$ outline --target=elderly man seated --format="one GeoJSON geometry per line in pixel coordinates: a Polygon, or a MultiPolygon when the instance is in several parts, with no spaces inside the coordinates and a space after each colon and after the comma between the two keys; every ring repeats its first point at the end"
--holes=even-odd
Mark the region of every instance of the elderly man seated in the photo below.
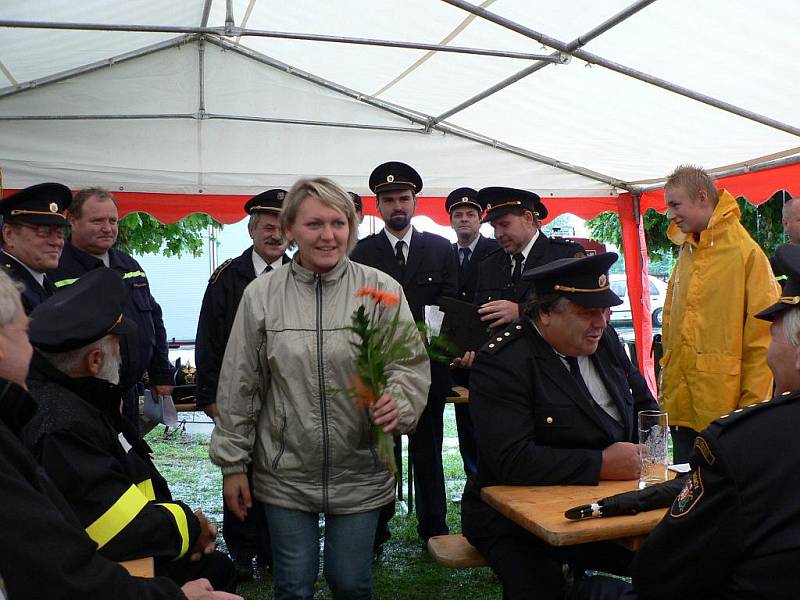
{"type": "Polygon", "coordinates": [[[26,429],[24,441],[71,506],[102,555],[119,561],[153,555],[157,573],[171,577],[179,584],[198,577],[208,577],[215,589],[235,589],[235,571],[228,557],[213,549],[217,531],[200,511],[192,512],[184,503],[173,500],[166,482],[152,463],[151,450],[121,415],[119,380],[119,336],[128,334],[133,326],[122,316],[126,291],[121,276],[111,269],[102,268],[90,271],[71,286],[38,306],[31,315],[30,339],[35,349],[27,384],[40,409],[26,429]]]}
{"type": "Polygon", "coordinates": [[[32,350],[27,334],[28,320],[21,303],[20,284],[16,284],[0,269],[0,507],[0,527],[9,542],[0,554],[0,598],[27,599],[83,598],[98,600],[243,600],[238,596],[213,590],[207,580],[197,580],[186,583],[180,589],[172,580],[162,577],[143,579],[130,576],[122,567],[98,554],[96,543],[89,537],[63,497],[20,442],[21,430],[36,411],[36,406],[25,387],[32,350]]]}
{"type": "Polygon", "coordinates": [[[480,488],[495,485],[520,485],[597,484],[599,480],[635,480],[641,471],[636,422],[638,411],[656,408],[656,403],[640,374],[631,364],[615,333],[607,329],[604,308],[622,303],[609,288],[607,272],[618,255],[609,253],[580,258],[563,258],[524,273],[533,283],[535,293],[525,309],[525,317],[499,332],[477,355],[470,378],[470,405],[478,449],[478,475],[469,478],[462,501],[462,523],[465,537],[482,553],[502,582],[505,599],[553,600],[563,598],[562,563],[569,563],[579,576],[586,567],[624,574],[631,556],[612,543],[553,548],[482,502],[480,488]]]}

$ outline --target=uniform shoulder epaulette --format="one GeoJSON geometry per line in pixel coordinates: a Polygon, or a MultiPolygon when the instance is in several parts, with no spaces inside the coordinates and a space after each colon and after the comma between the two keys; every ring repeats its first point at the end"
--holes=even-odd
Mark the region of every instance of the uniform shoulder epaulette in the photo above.
{"type": "Polygon", "coordinates": [[[760,401],[735,410],[730,413],[723,415],[714,421],[712,425],[718,427],[720,430],[728,428],[766,410],[784,405],[788,402],[797,401],[800,397],[800,391],[785,392],[777,396],[760,401]]]}
{"type": "Polygon", "coordinates": [[[496,332],[484,345],[481,350],[493,354],[498,352],[512,341],[521,337],[524,333],[524,327],[518,322],[512,323],[503,330],[496,332]]]}
{"type": "Polygon", "coordinates": [[[224,270],[231,264],[233,259],[228,259],[220,265],[217,268],[212,274],[209,280],[209,283],[214,284],[218,279],[224,270]]]}
{"type": "Polygon", "coordinates": [[[576,257],[580,257],[585,256],[585,252],[582,246],[574,241],[570,240],[557,236],[550,236],[549,238],[550,242],[556,244],[568,247],[576,250],[576,257]]]}

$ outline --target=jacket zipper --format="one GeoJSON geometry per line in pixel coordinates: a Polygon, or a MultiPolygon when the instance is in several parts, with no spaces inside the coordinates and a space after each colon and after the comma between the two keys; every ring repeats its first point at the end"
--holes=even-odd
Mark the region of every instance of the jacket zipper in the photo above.
{"type": "Polygon", "coordinates": [[[327,408],[327,401],[323,368],[322,343],[323,332],[322,323],[322,282],[320,274],[315,274],[316,286],[315,284],[316,304],[316,338],[317,352],[318,384],[320,396],[320,403],[322,422],[323,444],[323,471],[322,475],[323,493],[323,512],[328,512],[328,486],[330,466],[330,449],[327,408]]]}

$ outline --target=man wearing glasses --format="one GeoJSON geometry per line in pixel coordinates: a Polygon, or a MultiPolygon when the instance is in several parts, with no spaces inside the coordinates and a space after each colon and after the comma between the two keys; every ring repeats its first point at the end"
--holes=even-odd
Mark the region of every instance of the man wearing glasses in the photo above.
{"type": "Polygon", "coordinates": [[[63,212],[70,203],[72,196],[68,187],[57,183],[42,183],[24,189],[0,201],[0,214],[3,218],[2,233],[3,248],[0,252],[0,266],[13,278],[25,286],[21,299],[24,310],[28,314],[39,304],[55,292],[55,285],[46,277],[45,272],[57,268],[64,245],[64,229],[68,224],[63,212]]]}

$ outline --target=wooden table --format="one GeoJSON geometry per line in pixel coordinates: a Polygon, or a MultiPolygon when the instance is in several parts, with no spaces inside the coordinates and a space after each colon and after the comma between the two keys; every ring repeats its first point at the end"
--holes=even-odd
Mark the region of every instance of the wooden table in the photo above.
{"type": "Polygon", "coordinates": [[[572,545],[590,542],[614,540],[630,550],[638,550],[646,536],[653,529],[666,513],[666,509],[652,510],[635,515],[599,518],[591,518],[574,521],[569,520],[563,515],[567,509],[584,504],[589,504],[605,497],[636,489],[638,485],[638,480],[626,481],[602,481],[596,486],[565,485],[561,486],[494,486],[483,488],[481,494],[483,500],[502,514],[550,544],[556,546],[572,545]]]}
{"type": "Polygon", "coordinates": [[[446,397],[446,402],[456,404],[465,403],[469,403],[469,390],[462,386],[453,386],[452,390],[457,395],[446,397]]]}

